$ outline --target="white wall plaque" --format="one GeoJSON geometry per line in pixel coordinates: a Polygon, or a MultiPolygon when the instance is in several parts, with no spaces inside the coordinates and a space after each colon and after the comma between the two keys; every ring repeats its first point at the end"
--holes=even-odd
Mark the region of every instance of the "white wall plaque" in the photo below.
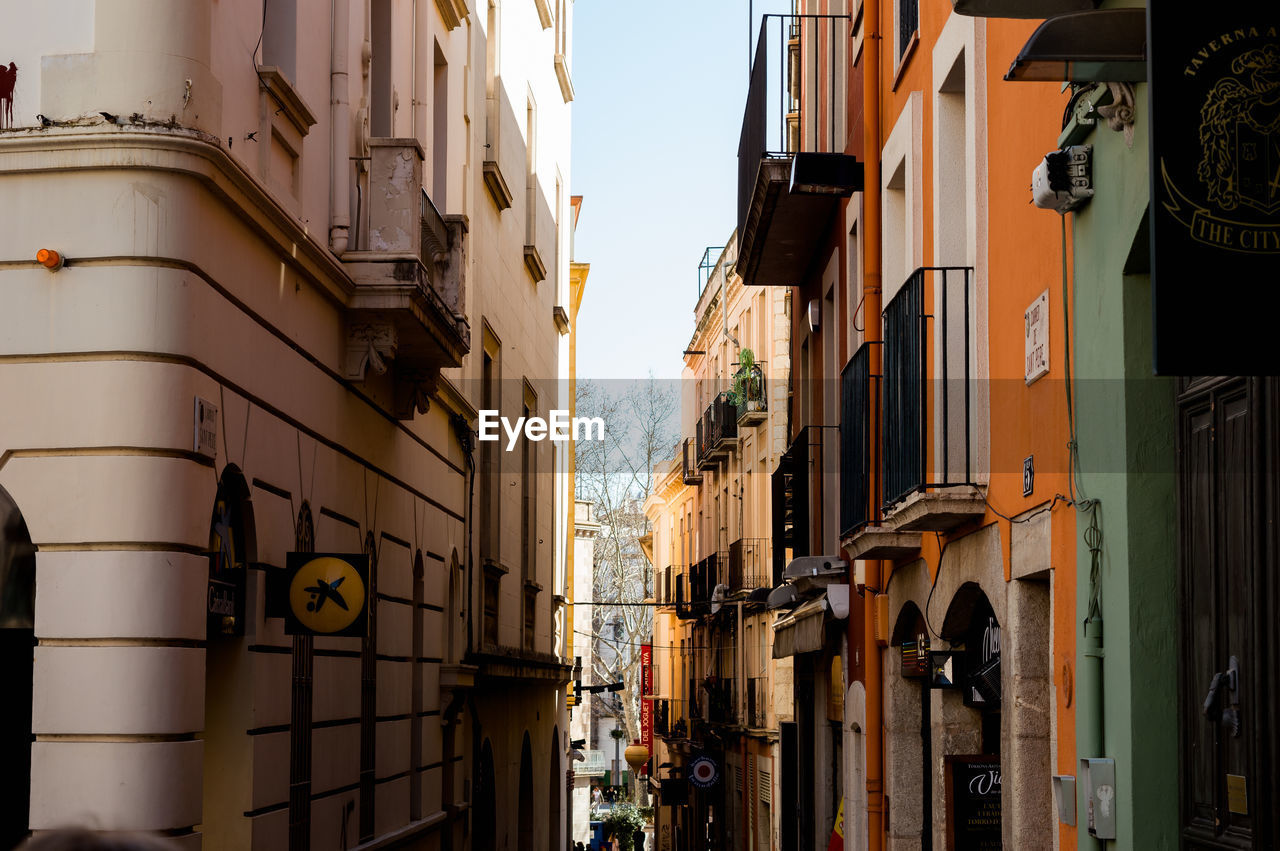
{"type": "Polygon", "coordinates": [[[217,429],[217,407],[208,401],[196,396],[194,404],[194,453],[211,458],[216,458],[217,429]]]}
{"type": "Polygon", "coordinates": [[[1025,381],[1029,385],[1049,372],[1049,343],[1048,290],[1046,290],[1027,308],[1024,314],[1025,344],[1025,381]]]}

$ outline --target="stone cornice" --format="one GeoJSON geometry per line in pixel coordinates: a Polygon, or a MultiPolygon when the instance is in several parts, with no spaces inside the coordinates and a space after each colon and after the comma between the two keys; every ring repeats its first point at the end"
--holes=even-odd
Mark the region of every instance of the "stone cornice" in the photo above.
{"type": "Polygon", "coordinates": [[[146,128],[101,130],[77,127],[0,134],[0,174],[151,169],[194,178],[226,205],[240,212],[242,222],[275,248],[280,260],[318,285],[321,291],[339,305],[345,305],[355,290],[353,280],[336,257],[324,246],[279,202],[208,134],[183,128],[146,128]]]}

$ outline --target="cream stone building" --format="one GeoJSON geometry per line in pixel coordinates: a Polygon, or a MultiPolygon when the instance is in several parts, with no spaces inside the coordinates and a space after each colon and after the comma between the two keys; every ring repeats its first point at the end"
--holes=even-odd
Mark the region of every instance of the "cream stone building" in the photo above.
{"type": "Polygon", "coordinates": [[[645,511],[652,524],[656,608],[653,639],[655,666],[655,765],[670,764],[658,773],[659,787],[686,789],[674,798],[664,789],[656,812],[655,839],[659,849],[702,848],[708,836],[718,849],[776,849],[781,814],[773,808],[780,721],[792,720],[791,659],[773,657],[774,613],[765,607],[769,590],[780,583],[786,555],[773,536],[773,474],[786,447],[790,361],[789,296],[779,288],[746,287],[733,270],[738,247],[735,235],[723,249],[708,249],[700,275],[694,332],[687,347],[682,381],[681,440],[674,458],[658,466],[645,511]],[[708,756],[717,764],[718,780],[706,789],[687,784],[695,757],[708,756]]]}
{"type": "Polygon", "coordinates": [[[562,848],[566,837],[566,553],[571,537],[570,443],[522,441],[513,449],[475,440],[477,410],[546,416],[564,403],[569,328],[571,0],[53,0],[3,4],[0,178],[0,666],[7,688],[0,743],[7,793],[0,805],[0,847],[27,833],[68,825],[165,831],[189,849],[562,848]],[[288,553],[366,554],[365,625],[356,636],[286,634],[288,553]]]}

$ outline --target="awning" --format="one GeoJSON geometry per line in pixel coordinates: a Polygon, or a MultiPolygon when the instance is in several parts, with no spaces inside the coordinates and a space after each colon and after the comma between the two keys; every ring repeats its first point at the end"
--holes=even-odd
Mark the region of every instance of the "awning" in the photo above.
{"type": "Polygon", "coordinates": [[[825,595],[801,605],[774,624],[773,658],[787,658],[797,654],[820,651],[824,645],[826,615],[828,603],[825,595]]]}
{"type": "Polygon", "coordinates": [[[1069,12],[1091,10],[1096,6],[1095,0],[953,0],[953,10],[956,14],[976,17],[993,18],[1042,19],[1069,12]]]}
{"type": "Polygon", "coordinates": [[[1146,80],[1146,10],[1142,8],[1123,8],[1069,13],[1048,19],[1039,26],[1021,50],[1004,79],[1010,81],[1129,82],[1140,82],[1146,80]]]}

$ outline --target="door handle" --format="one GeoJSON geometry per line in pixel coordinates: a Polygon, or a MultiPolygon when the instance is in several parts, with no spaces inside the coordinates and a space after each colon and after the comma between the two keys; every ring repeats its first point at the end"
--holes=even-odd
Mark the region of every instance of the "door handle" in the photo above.
{"type": "Polygon", "coordinates": [[[1209,689],[1202,706],[1202,713],[1208,721],[1231,727],[1233,737],[1239,737],[1241,726],[1239,710],[1239,667],[1237,657],[1231,655],[1227,671],[1215,673],[1210,683],[1209,689]]]}

